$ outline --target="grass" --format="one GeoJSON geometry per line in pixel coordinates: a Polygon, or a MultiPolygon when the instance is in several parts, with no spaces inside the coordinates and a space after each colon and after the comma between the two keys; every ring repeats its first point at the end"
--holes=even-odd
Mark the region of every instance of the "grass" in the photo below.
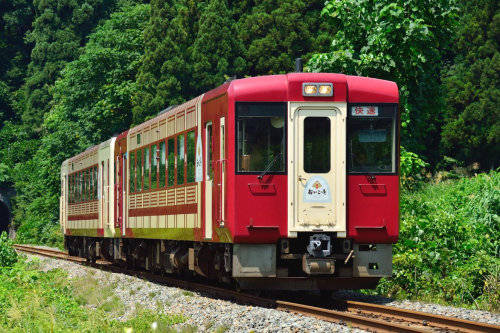
{"type": "Polygon", "coordinates": [[[124,306],[120,299],[113,295],[114,284],[102,284],[96,279],[89,275],[80,278],[69,280],[66,272],[58,269],[45,272],[39,270],[40,266],[38,262],[27,262],[21,259],[12,266],[0,269],[0,331],[12,332],[39,331],[64,332],[70,331],[89,332],[119,332],[130,331],[137,332],[160,331],[172,331],[172,326],[183,322],[187,319],[180,315],[164,314],[144,309],[139,307],[131,318],[123,322],[113,319],[124,313],[124,306]]]}

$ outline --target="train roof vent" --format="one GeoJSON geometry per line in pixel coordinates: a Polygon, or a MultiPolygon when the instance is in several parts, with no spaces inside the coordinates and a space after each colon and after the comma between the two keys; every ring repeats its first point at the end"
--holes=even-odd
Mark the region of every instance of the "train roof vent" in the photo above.
{"type": "Polygon", "coordinates": [[[164,114],[165,113],[169,111],[178,106],[179,105],[172,105],[163,110],[158,113],[158,115],[164,114]]]}

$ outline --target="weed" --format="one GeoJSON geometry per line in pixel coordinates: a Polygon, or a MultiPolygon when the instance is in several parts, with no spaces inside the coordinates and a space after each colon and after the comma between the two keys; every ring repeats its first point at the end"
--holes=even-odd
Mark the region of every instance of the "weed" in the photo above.
{"type": "Polygon", "coordinates": [[[194,296],[194,293],[190,291],[182,291],[182,295],[187,296],[185,297],[190,297],[194,296]]]}

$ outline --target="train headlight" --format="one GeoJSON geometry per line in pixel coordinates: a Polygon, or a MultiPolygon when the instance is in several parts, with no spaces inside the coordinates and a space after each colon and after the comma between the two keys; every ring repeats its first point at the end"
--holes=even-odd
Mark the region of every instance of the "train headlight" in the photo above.
{"type": "Polygon", "coordinates": [[[303,83],[303,96],[325,96],[325,97],[329,96],[333,96],[333,84],[331,83],[303,83]]]}
{"type": "Polygon", "coordinates": [[[303,88],[303,92],[304,96],[313,96],[317,95],[317,85],[313,84],[304,84],[303,88]]]}
{"type": "Polygon", "coordinates": [[[319,95],[326,96],[332,96],[333,94],[333,89],[332,84],[320,84],[319,87],[318,92],[319,90],[319,95]]]}

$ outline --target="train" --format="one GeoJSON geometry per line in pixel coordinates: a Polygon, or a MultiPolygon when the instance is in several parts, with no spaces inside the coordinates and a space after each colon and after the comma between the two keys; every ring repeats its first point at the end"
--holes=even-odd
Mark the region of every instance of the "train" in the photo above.
{"type": "Polygon", "coordinates": [[[382,277],[390,277],[392,273],[392,246],[397,242],[399,233],[399,95],[396,83],[380,79],[340,74],[295,72],[286,74],[233,79],[183,104],[169,107],[150,120],[129,129],[64,161],[61,166],[60,224],[68,254],[94,261],[101,258],[136,268],[166,274],[197,276],[219,283],[228,283],[247,290],[325,290],[374,288],[382,277]]]}

